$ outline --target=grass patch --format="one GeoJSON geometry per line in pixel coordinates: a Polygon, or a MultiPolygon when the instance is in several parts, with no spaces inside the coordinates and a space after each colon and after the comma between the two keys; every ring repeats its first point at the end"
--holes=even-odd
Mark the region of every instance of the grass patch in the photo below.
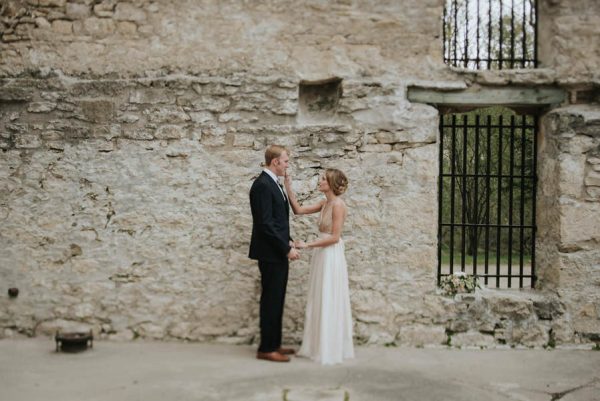
{"type": "Polygon", "coordinates": [[[452,331],[447,329],[446,332],[447,338],[445,344],[446,346],[451,347],[452,345],[452,336],[455,334],[452,331]]]}

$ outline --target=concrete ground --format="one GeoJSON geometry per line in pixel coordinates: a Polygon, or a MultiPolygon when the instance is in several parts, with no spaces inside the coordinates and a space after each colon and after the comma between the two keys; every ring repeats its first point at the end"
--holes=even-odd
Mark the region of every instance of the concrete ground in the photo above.
{"type": "Polygon", "coordinates": [[[528,401],[587,401],[600,400],[600,352],[580,349],[532,350],[499,349],[491,350],[423,349],[406,348],[356,347],[357,358],[337,366],[322,366],[304,358],[295,358],[289,363],[274,363],[255,359],[255,349],[249,346],[215,345],[188,343],[140,342],[123,343],[96,341],[93,348],[80,353],[56,353],[53,341],[47,338],[0,340],[0,401],[52,401],[132,400],[154,401],[195,400],[294,401],[309,400],[332,401],[425,400],[464,401],[528,401]]]}

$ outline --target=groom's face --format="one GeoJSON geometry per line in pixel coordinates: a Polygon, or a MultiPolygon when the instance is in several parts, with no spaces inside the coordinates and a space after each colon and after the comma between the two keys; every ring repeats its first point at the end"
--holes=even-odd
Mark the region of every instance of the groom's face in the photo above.
{"type": "Polygon", "coordinates": [[[286,151],[283,151],[280,157],[277,158],[273,160],[273,164],[275,168],[275,172],[277,176],[284,176],[289,164],[289,157],[286,151]]]}

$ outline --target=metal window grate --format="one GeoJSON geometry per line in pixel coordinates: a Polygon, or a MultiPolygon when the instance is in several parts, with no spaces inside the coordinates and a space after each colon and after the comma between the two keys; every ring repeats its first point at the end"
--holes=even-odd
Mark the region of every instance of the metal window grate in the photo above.
{"type": "Polygon", "coordinates": [[[518,115],[507,109],[493,107],[488,109],[460,114],[448,114],[440,116],[440,126],[438,240],[438,286],[442,277],[460,271],[479,276],[480,283],[489,287],[504,288],[534,286],[536,281],[535,268],[535,197],[537,181],[536,175],[537,121],[534,115],[518,115]]]}
{"type": "Polygon", "coordinates": [[[537,68],[537,0],[446,0],[443,19],[443,52],[445,62],[453,66],[474,69],[537,68]]]}

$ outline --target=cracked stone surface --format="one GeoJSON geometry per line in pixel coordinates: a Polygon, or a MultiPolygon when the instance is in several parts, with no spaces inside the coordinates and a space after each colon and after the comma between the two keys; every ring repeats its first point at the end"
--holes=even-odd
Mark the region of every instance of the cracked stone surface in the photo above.
{"type": "Polygon", "coordinates": [[[511,400],[528,401],[598,401],[600,392],[600,352],[580,349],[540,350],[474,350],[357,347],[357,358],[341,365],[322,366],[304,358],[294,357],[291,363],[279,364],[255,359],[255,349],[248,346],[194,344],[137,341],[126,343],[96,341],[93,348],[77,354],[56,353],[51,338],[24,340],[0,340],[0,386],[3,398],[15,401],[73,399],[84,401],[101,399],[154,401],[167,399],[215,401],[219,400],[238,401],[381,401],[386,400],[507,401],[511,400]]]}

